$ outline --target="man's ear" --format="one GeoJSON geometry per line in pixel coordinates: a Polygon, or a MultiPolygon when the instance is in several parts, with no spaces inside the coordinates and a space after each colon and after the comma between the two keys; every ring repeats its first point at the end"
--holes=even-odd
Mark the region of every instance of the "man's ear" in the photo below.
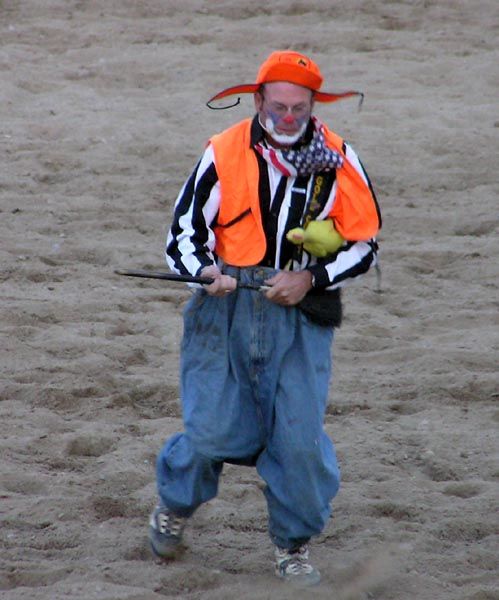
{"type": "Polygon", "coordinates": [[[258,91],[254,93],[254,102],[256,111],[258,112],[261,110],[263,103],[263,96],[260,91],[258,91]]]}

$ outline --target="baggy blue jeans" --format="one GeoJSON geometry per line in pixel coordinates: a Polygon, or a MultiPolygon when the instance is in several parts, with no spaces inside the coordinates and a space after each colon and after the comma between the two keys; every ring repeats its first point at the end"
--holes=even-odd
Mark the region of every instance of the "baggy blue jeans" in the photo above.
{"type": "MultiPolygon", "coordinates": [[[[197,290],[186,306],[184,313],[184,334],[181,350],[181,395],[185,431],[170,438],[160,452],[157,462],[157,486],[161,501],[176,514],[188,517],[203,503],[216,496],[219,478],[224,462],[254,465],[266,484],[265,493],[269,517],[269,535],[277,546],[290,549],[302,544],[321,532],[330,516],[330,503],[339,489],[339,472],[334,447],[323,427],[331,369],[331,347],[334,329],[313,324],[297,307],[283,307],[267,300],[262,292],[240,289],[222,298],[209,296],[204,290],[197,290]]],[[[223,272],[239,277],[242,282],[261,283],[277,271],[261,267],[240,268],[226,267],[223,272]]]]}

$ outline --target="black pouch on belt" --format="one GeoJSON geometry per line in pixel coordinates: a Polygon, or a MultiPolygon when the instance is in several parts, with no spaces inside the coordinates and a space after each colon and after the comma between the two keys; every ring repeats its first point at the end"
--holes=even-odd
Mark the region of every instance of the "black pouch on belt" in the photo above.
{"type": "Polygon", "coordinates": [[[310,320],[319,325],[338,328],[341,325],[342,317],[341,289],[329,291],[317,289],[313,289],[304,297],[298,305],[298,307],[310,320]]]}

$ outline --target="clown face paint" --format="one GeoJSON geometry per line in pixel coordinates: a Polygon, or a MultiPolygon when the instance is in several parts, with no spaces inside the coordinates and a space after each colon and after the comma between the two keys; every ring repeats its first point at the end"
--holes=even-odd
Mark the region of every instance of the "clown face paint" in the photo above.
{"type": "Polygon", "coordinates": [[[312,93],[309,89],[287,82],[273,82],[268,84],[255,97],[255,104],[261,125],[270,138],[280,145],[290,146],[300,139],[306,131],[313,107],[312,93]]]}
{"type": "Polygon", "coordinates": [[[267,117],[264,125],[259,117],[260,124],[269,136],[278,143],[284,145],[292,145],[298,141],[302,136],[304,134],[308,124],[309,116],[300,119],[296,119],[296,124],[300,127],[294,134],[280,133],[276,133],[276,127],[279,122],[283,120],[282,118],[269,111],[267,113],[267,117]]]}

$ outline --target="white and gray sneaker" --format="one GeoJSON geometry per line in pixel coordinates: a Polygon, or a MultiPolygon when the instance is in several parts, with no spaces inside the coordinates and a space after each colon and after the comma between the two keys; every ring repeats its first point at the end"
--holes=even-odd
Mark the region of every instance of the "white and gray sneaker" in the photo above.
{"type": "Polygon", "coordinates": [[[150,516],[149,523],[149,537],[152,550],[156,556],[167,559],[173,558],[180,549],[182,540],[183,531],[187,522],[187,518],[180,517],[174,514],[171,510],[164,506],[157,505],[150,516]]]}
{"type": "Polygon", "coordinates": [[[309,555],[307,545],[303,545],[298,548],[293,550],[276,547],[275,552],[275,557],[276,561],[275,566],[276,575],[280,578],[286,581],[302,587],[312,586],[320,583],[320,572],[309,563],[309,555]]]}

